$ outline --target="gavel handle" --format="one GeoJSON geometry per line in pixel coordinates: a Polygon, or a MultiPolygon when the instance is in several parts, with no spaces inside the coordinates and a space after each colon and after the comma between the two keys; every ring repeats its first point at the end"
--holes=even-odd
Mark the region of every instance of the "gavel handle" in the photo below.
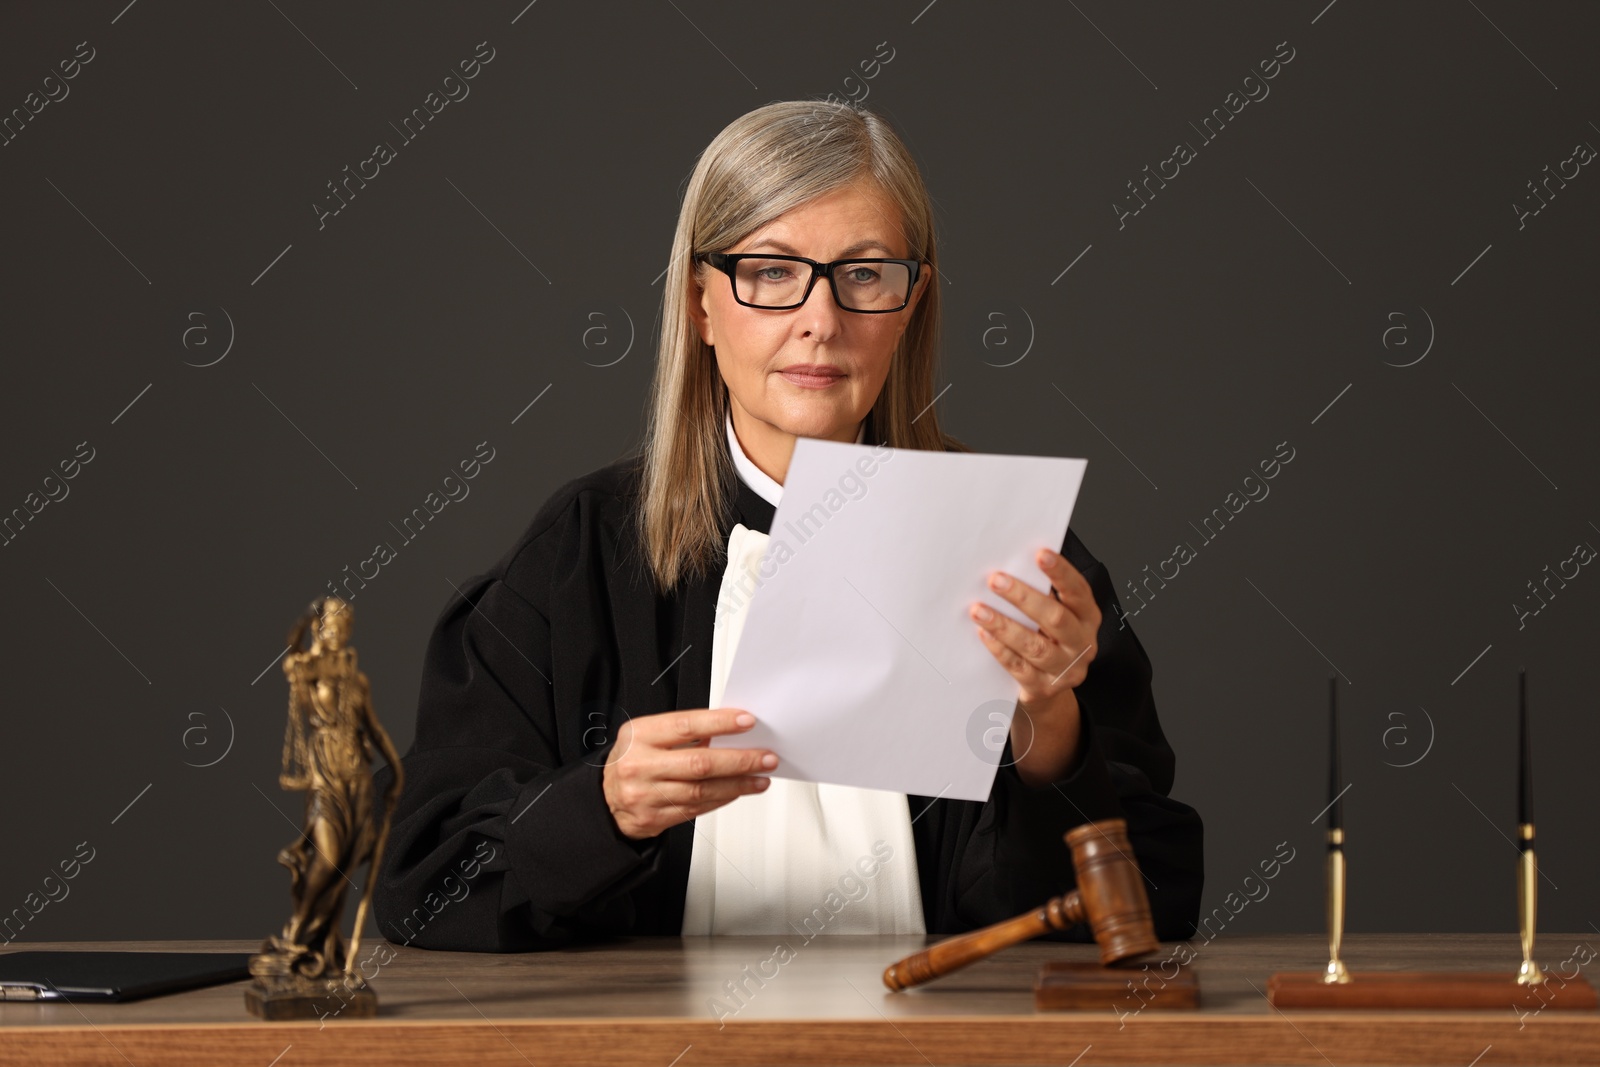
{"type": "Polygon", "coordinates": [[[884,984],[892,991],[900,991],[954,971],[1013,944],[1028,940],[1052,930],[1061,930],[1085,920],[1085,909],[1079,891],[1075,889],[1064,895],[1055,897],[1029,912],[975,931],[945,940],[889,966],[883,973],[884,984]]]}

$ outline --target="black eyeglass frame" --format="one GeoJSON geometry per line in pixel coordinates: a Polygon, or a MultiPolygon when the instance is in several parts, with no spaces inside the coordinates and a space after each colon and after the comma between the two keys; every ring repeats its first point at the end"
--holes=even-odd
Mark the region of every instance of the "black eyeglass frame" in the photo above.
{"type": "Polygon", "coordinates": [[[845,311],[864,314],[879,314],[900,312],[909,305],[912,292],[921,275],[922,262],[917,260],[865,257],[848,258],[822,263],[803,257],[761,253],[727,253],[713,252],[694,254],[693,260],[708,263],[715,269],[727,275],[736,302],[743,306],[764,310],[791,310],[802,306],[808,299],[819,277],[827,277],[836,306],[845,311]],[[833,272],[837,266],[860,263],[893,263],[905,266],[909,269],[909,278],[904,300],[897,307],[886,309],[861,309],[846,307],[840,300],[833,272]],[[792,305],[774,306],[753,304],[743,300],[738,294],[735,273],[736,264],[743,259],[775,260],[804,263],[811,267],[812,272],[801,299],[792,305]]]}

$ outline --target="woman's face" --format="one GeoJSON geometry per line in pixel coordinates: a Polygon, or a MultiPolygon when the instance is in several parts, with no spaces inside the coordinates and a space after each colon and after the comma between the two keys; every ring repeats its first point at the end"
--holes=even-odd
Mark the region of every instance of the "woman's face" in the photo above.
{"type": "MultiPolygon", "coordinates": [[[[804,305],[790,310],[757,309],[737,304],[728,276],[707,266],[702,277],[703,289],[690,298],[690,313],[705,343],[713,346],[721,377],[728,386],[735,429],[748,451],[750,444],[800,436],[854,442],[858,426],[871,409],[887,376],[893,351],[929,281],[928,268],[922,268],[907,307],[896,313],[862,314],[839,309],[827,280],[819,277],[804,305]],[[837,375],[820,388],[797,381],[786,369],[818,364],[837,375]]],[[[765,251],[826,262],[849,256],[911,258],[896,208],[870,183],[860,182],[817,198],[787,212],[723,252],[765,251]]]]}
{"type": "Polygon", "coordinates": [[[318,626],[318,637],[324,647],[335,649],[343,648],[347,642],[350,634],[351,610],[349,606],[341,603],[338,608],[327,612],[321,616],[318,626]]]}

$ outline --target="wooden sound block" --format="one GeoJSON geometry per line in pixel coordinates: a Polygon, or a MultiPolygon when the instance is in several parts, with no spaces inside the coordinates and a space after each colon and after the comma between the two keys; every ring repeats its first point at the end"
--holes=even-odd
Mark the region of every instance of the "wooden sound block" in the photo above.
{"type": "Polygon", "coordinates": [[[1565,979],[1549,974],[1540,986],[1518,985],[1513,972],[1502,972],[1351,972],[1349,984],[1325,984],[1320,973],[1280,973],[1272,975],[1267,984],[1268,1002],[1281,1009],[1422,1010],[1483,1010],[1502,1011],[1509,1007],[1519,1011],[1597,1008],[1596,990],[1582,977],[1565,979]]]}
{"type": "Polygon", "coordinates": [[[1149,1009],[1192,1010],[1197,1008],[1199,998],[1197,977],[1192,969],[1180,969],[1174,978],[1158,977],[1152,985],[1148,972],[1105,966],[1091,962],[1069,961],[1051,961],[1041,965],[1036,980],[1034,995],[1036,1010],[1105,1010],[1118,1004],[1133,1003],[1149,1009]]]}

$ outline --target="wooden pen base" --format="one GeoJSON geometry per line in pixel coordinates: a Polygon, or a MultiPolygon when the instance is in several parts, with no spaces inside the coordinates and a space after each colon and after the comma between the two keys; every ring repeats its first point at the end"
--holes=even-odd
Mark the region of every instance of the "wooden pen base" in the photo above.
{"type": "Polygon", "coordinates": [[[1097,963],[1073,961],[1050,961],[1041,965],[1035,982],[1034,997],[1036,1010],[1120,1010],[1125,1012],[1149,1009],[1192,1010],[1198,1007],[1198,985],[1195,973],[1190,969],[1180,969],[1174,978],[1156,977],[1153,982],[1148,971],[1103,966],[1097,963]]]}
{"type": "Polygon", "coordinates": [[[1542,1010],[1591,1010],[1597,1007],[1596,990],[1582,977],[1564,979],[1548,974],[1541,986],[1518,985],[1513,972],[1351,972],[1349,984],[1325,983],[1319,973],[1280,973],[1272,975],[1267,984],[1268,1002],[1281,1009],[1413,1010],[1459,1010],[1536,1012],[1542,1010]]]}

